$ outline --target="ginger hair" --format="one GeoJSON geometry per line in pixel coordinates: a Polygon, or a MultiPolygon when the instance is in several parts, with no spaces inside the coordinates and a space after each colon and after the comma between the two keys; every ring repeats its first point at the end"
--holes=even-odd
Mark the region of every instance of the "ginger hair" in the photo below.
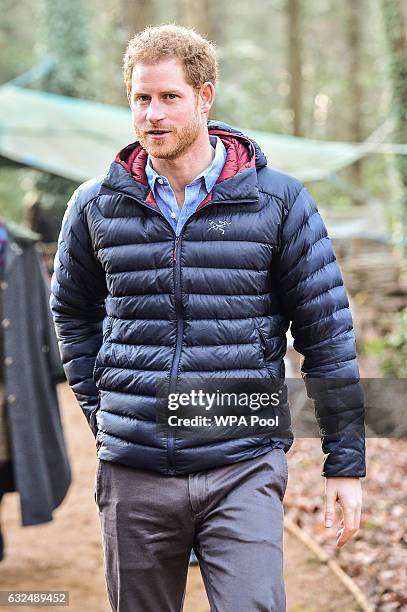
{"type": "Polygon", "coordinates": [[[128,94],[131,90],[132,72],[135,65],[139,62],[156,63],[164,59],[176,58],[180,60],[183,66],[186,80],[194,89],[198,89],[206,82],[210,82],[216,85],[218,74],[218,69],[215,45],[201,36],[191,28],[174,25],[164,25],[153,27],[148,27],[129,41],[124,55],[123,70],[124,80],[128,94]]]}

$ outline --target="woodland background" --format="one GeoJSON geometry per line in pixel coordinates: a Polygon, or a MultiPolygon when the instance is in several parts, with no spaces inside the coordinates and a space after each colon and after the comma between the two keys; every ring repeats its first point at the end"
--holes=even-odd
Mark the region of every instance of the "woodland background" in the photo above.
{"type": "MultiPolygon", "coordinates": [[[[87,0],[0,0],[0,83],[6,83],[48,60],[55,62],[55,69],[29,84],[31,88],[125,107],[127,103],[121,71],[122,58],[127,41],[145,26],[171,22],[192,26],[217,44],[220,64],[220,80],[212,116],[239,127],[323,140],[362,142],[379,128],[386,133],[386,142],[407,145],[407,3],[402,0],[281,0],[87,0]]],[[[372,205],[380,212],[378,226],[388,238],[376,241],[366,236],[345,236],[335,244],[349,293],[354,317],[362,377],[407,379],[407,155],[393,153],[371,154],[327,180],[307,185],[324,214],[327,224],[369,217],[372,205]]],[[[406,576],[407,428],[405,401],[384,436],[368,436],[368,473],[362,529],[354,542],[341,552],[333,551],[332,534],[321,528],[323,509],[322,492],[313,499],[309,492],[321,486],[319,440],[299,440],[291,455],[291,480],[285,501],[287,514],[324,546],[356,581],[376,610],[407,610],[406,576]]],[[[38,194],[50,220],[55,241],[66,204],[77,183],[28,168],[11,168],[0,164],[0,213],[19,223],[28,224],[29,202],[38,194]]]]}

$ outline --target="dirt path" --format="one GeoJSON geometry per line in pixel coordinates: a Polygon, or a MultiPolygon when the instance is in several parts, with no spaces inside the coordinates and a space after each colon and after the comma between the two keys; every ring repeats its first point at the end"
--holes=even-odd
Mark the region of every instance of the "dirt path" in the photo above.
{"type": "MultiPolygon", "coordinates": [[[[61,385],[59,391],[62,404],[62,415],[73,473],[73,482],[64,503],[55,511],[53,522],[39,526],[22,528],[20,524],[19,498],[16,493],[6,495],[2,504],[1,518],[6,540],[6,558],[0,565],[0,590],[68,590],[70,594],[70,609],[74,612],[109,612],[103,573],[103,560],[97,511],[92,495],[96,463],[93,438],[71,392],[66,385],[61,385]]],[[[351,598],[326,567],[320,565],[304,546],[287,533],[285,539],[285,557],[288,612],[350,612],[356,609],[351,598]]],[[[187,595],[184,612],[208,612],[209,608],[198,568],[191,568],[189,573],[187,595]]],[[[25,610],[50,609],[43,607],[24,607],[25,610]]],[[[162,612],[158,611],[134,611],[139,612],[162,612]]],[[[257,612],[244,610],[235,612],[257,612]]]]}

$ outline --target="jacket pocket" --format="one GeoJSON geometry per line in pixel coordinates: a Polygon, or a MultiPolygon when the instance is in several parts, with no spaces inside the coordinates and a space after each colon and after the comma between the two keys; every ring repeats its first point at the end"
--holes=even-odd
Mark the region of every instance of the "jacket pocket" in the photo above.
{"type": "Polygon", "coordinates": [[[259,341],[259,342],[261,349],[261,354],[263,362],[266,362],[267,358],[266,360],[268,349],[268,342],[266,336],[264,332],[260,327],[261,326],[257,326],[257,330],[259,341]]]}
{"type": "Polygon", "coordinates": [[[112,331],[114,320],[112,317],[107,317],[106,321],[107,321],[103,331],[102,344],[95,358],[93,370],[93,379],[96,384],[96,371],[99,365],[101,354],[105,344],[108,342],[112,331]]]}

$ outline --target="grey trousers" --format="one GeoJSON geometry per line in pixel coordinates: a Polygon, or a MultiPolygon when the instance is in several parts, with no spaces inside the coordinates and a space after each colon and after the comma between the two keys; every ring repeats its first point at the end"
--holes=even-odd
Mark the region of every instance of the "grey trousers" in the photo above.
{"type": "Polygon", "coordinates": [[[287,483],[288,471],[284,451],[275,449],[260,457],[184,476],[164,476],[152,471],[137,469],[106,461],[99,460],[95,485],[95,499],[98,507],[102,533],[107,591],[112,611],[121,612],[181,612],[183,605],[190,550],[195,549],[212,612],[285,612],[285,594],[283,576],[283,509],[282,502],[287,483]]]}

